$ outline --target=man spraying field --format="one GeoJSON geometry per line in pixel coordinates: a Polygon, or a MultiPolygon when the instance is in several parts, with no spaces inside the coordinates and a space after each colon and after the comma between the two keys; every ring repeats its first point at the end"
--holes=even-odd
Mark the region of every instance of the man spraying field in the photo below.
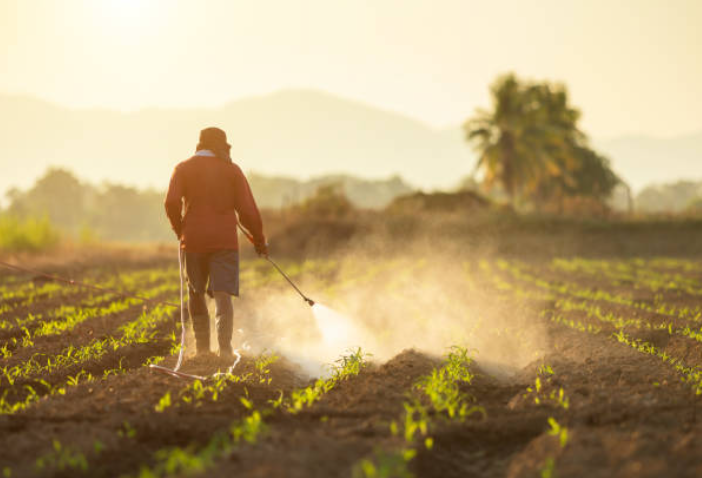
{"type": "Polygon", "coordinates": [[[248,183],[242,171],[230,158],[230,148],[224,130],[212,127],[201,130],[195,155],[177,165],[172,175],[165,201],[166,213],[173,229],[179,239],[189,294],[188,309],[192,321],[198,355],[210,353],[210,328],[209,315],[205,300],[206,293],[215,300],[215,318],[220,357],[230,359],[232,355],[233,312],[231,296],[239,296],[239,260],[237,227],[239,221],[251,233],[256,251],[260,255],[267,257],[268,253],[261,217],[248,183]]]}

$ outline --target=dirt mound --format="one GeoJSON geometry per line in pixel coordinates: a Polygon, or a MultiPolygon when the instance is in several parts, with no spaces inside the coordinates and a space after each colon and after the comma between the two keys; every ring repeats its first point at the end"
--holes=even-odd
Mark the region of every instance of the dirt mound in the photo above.
{"type": "Polygon", "coordinates": [[[294,257],[299,258],[313,255],[331,253],[348,244],[351,239],[365,230],[363,224],[357,221],[337,219],[313,219],[294,223],[274,234],[270,239],[271,253],[278,257],[294,257]]]}
{"type": "Polygon", "coordinates": [[[402,352],[384,364],[371,366],[361,372],[357,378],[351,381],[346,381],[339,384],[338,390],[324,398],[321,402],[323,406],[345,410],[350,409],[362,409],[367,413],[373,412],[385,416],[391,417],[402,409],[402,404],[407,392],[418,378],[429,373],[439,363],[438,359],[423,354],[413,349],[409,349],[402,352]]]}
{"type": "Polygon", "coordinates": [[[396,198],[387,208],[387,211],[393,213],[406,213],[416,211],[449,212],[466,211],[472,211],[480,209],[485,209],[491,206],[491,201],[475,192],[471,191],[461,191],[456,193],[438,192],[428,193],[420,192],[396,198]]]}

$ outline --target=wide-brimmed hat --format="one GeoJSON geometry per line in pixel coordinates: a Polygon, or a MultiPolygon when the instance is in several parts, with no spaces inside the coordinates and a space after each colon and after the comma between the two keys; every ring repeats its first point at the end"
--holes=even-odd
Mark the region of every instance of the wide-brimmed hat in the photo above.
{"type": "Polygon", "coordinates": [[[216,149],[224,147],[231,147],[227,141],[227,137],[225,132],[221,129],[216,127],[209,127],[204,129],[200,131],[199,145],[204,148],[214,148],[216,149]]]}

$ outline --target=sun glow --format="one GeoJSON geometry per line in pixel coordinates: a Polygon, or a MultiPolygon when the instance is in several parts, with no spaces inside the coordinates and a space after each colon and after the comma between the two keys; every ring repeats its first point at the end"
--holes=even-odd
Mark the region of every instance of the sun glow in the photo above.
{"type": "Polygon", "coordinates": [[[96,10],[96,19],[101,26],[110,29],[118,29],[122,33],[126,33],[133,34],[137,32],[145,30],[151,26],[158,16],[156,15],[159,2],[142,0],[98,0],[93,5],[96,10]]]}

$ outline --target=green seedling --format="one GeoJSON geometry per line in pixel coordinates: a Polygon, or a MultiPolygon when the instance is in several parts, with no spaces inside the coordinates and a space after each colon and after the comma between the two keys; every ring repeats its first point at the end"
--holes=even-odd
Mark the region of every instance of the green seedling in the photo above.
{"type": "Polygon", "coordinates": [[[558,437],[561,448],[565,447],[568,441],[568,429],[562,426],[557,422],[555,418],[549,416],[548,421],[550,428],[548,432],[549,435],[558,437]]]}
{"type": "Polygon", "coordinates": [[[166,409],[172,405],[170,392],[166,392],[166,394],[162,396],[158,403],[154,408],[156,412],[161,413],[166,409]]]}
{"type": "Polygon", "coordinates": [[[64,447],[58,440],[54,439],[52,443],[53,450],[37,459],[35,465],[38,470],[53,469],[61,471],[68,470],[76,470],[87,471],[88,467],[88,463],[84,454],[69,447],[64,447]]]}
{"type": "Polygon", "coordinates": [[[120,438],[124,438],[131,439],[136,437],[136,429],[132,427],[128,421],[124,421],[121,426],[117,433],[120,438]]]}

